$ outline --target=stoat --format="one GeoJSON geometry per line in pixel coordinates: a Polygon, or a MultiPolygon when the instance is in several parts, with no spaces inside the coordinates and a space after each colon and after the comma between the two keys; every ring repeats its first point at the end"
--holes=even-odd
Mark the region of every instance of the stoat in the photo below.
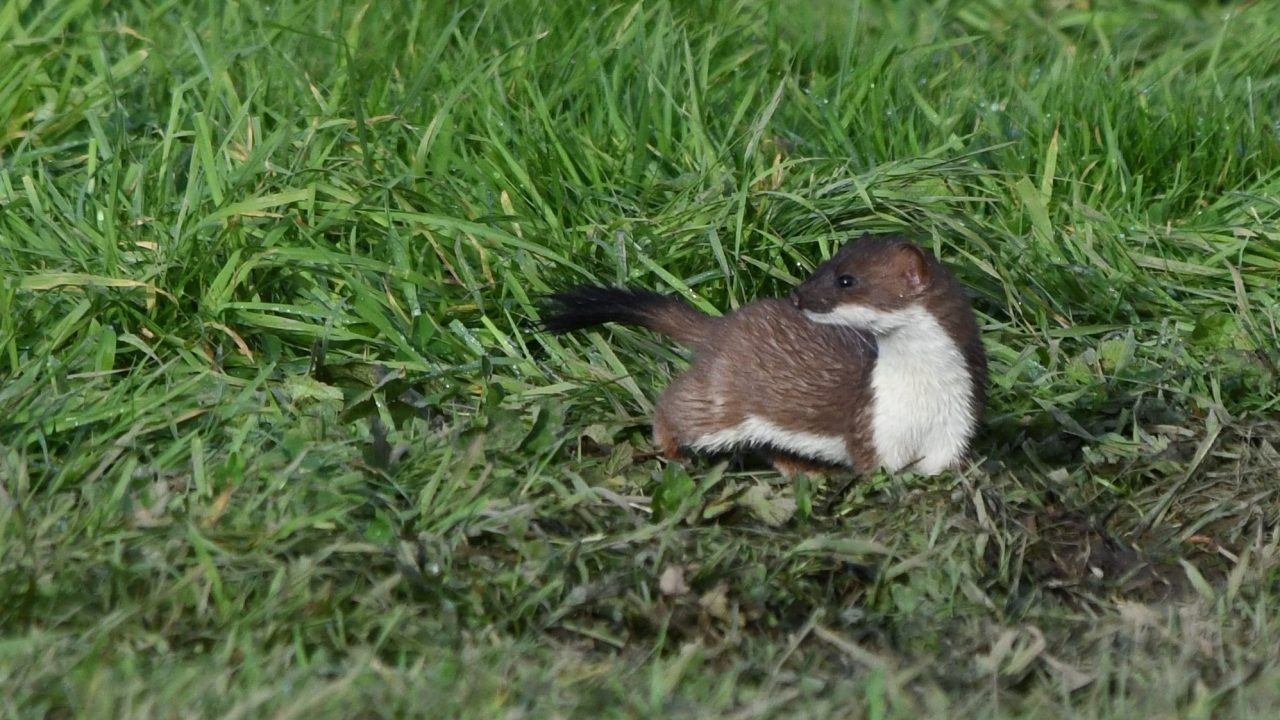
{"type": "Polygon", "coordinates": [[[666,456],[677,459],[686,451],[715,454],[747,450],[759,451],[785,474],[847,465],[860,473],[877,469],[935,474],[963,464],[985,407],[986,361],[976,320],[959,280],[928,251],[898,236],[865,236],[846,245],[793,292],[789,299],[760,299],[722,317],[709,316],[676,297],[647,291],[587,286],[553,295],[542,323],[551,332],[565,332],[609,322],[639,325],[669,337],[693,350],[691,366],[668,386],[658,402],[653,424],[654,440],[666,456]]]}

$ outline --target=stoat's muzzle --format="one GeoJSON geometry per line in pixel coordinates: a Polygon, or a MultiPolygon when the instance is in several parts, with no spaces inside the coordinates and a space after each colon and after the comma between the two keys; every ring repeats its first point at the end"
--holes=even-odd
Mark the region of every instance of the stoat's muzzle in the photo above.
{"type": "Polygon", "coordinates": [[[820,267],[817,272],[794,290],[790,297],[792,305],[802,311],[812,313],[827,313],[834,309],[837,299],[834,284],[833,271],[828,267],[820,267]]]}

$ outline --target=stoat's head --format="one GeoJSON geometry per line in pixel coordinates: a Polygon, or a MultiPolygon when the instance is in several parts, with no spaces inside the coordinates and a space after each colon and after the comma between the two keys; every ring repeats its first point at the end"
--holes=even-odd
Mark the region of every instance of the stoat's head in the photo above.
{"type": "Polygon", "coordinates": [[[818,323],[850,326],[882,336],[890,334],[917,321],[924,310],[923,302],[934,283],[935,275],[943,270],[929,252],[899,236],[864,236],[845,245],[829,260],[817,267],[813,275],[797,288],[791,297],[792,303],[810,319],[818,323]]]}

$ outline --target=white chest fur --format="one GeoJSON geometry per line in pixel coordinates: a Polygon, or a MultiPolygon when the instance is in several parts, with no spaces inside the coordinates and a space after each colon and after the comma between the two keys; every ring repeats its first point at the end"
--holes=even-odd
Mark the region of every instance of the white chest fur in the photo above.
{"type": "Polygon", "coordinates": [[[879,463],[891,472],[906,469],[925,474],[935,474],[956,465],[963,455],[974,432],[976,424],[972,406],[973,382],[961,351],[931,313],[919,306],[891,312],[858,306],[843,306],[830,313],[808,315],[813,321],[830,324],[845,324],[870,330],[877,335],[879,354],[872,376],[873,402],[871,417],[873,441],[879,463]]]}
{"type": "Polygon", "coordinates": [[[874,395],[872,418],[873,441],[881,463],[891,471],[907,468],[925,474],[935,474],[955,465],[961,458],[974,432],[975,422],[972,406],[972,380],[960,349],[930,313],[917,309],[904,311],[917,316],[895,332],[878,339],[879,354],[872,376],[874,395]]]}

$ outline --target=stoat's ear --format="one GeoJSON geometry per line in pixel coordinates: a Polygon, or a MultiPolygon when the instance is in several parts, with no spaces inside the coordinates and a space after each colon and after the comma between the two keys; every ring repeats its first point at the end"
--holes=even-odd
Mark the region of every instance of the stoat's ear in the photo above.
{"type": "Polygon", "coordinates": [[[899,275],[906,287],[913,293],[919,293],[928,288],[932,280],[932,270],[924,251],[916,245],[909,243],[903,243],[899,248],[897,261],[899,275]]]}

